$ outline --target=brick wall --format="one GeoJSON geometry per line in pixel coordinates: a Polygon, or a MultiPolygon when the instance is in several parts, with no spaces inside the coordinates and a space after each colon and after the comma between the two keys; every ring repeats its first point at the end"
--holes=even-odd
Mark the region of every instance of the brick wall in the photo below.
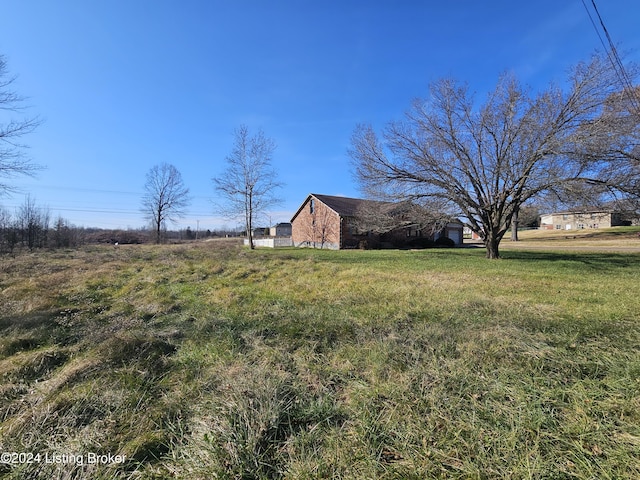
{"type": "Polygon", "coordinates": [[[314,197],[310,197],[305,203],[296,217],[292,220],[292,238],[294,246],[307,246],[317,248],[340,249],[340,219],[339,215],[314,197]],[[313,202],[313,208],[310,207],[313,202]]]}

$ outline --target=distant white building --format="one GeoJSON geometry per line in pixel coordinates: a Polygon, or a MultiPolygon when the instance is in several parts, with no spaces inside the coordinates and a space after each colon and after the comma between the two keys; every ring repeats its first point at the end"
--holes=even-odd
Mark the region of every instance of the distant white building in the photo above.
{"type": "Polygon", "coordinates": [[[623,225],[622,214],[611,210],[599,209],[584,209],[577,211],[569,211],[546,214],[541,216],[540,229],[553,230],[570,230],[589,229],[606,228],[623,225]]]}

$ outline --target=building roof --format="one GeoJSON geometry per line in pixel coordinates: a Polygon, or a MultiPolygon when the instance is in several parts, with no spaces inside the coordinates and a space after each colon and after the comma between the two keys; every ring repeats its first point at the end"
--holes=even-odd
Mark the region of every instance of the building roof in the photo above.
{"type": "Polygon", "coordinates": [[[367,200],[362,199],[318,194],[310,194],[322,202],[341,216],[355,216],[358,210],[367,200]]]}
{"type": "Polygon", "coordinates": [[[340,196],[335,196],[310,193],[293,216],[291,220],[295,219],[304,206],[311,197],[315,198],[323,203],[342,217],[353,217],[357,215],[358,211],[362,206],[363,204],[375,202],[376,203],[394,205],[389,202],[384,202],[340,196]]]}
{"type": "Polygon", "coordinates": [[[603,213],[607,214],[612,213],[619,213],[614,209],[603,207],[584,207],[582,208],[577,208],[572,210],[568,210],[549,213],[541,214],[541,216],[562,215],[576,215],[598,213],[603,213]]]}

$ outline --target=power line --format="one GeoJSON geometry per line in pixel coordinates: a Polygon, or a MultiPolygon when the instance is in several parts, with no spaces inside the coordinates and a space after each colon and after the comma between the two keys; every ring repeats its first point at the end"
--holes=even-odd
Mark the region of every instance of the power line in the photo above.
{"type": "MultiPolygon", "coordinates": [[[[21,190],[25,190],[29,188],[36,187],[39,189],[43,189],[74,192],[78,192],[98,194],[121,195],[131,195],[139,197],[143,197],[144,192],[140,191],[136,192],[130,191],[112,190],[93,188],[89,188],[66,186],[56,185],[38,184],[40,183],[26,186],[24,185],[17,185],[17,188],[21,190]]],[[[190,195],[190,198],[194,200],[211,200],[211,196],[199,195],[190,195]]]]}
{"type": "Polygon", "coordinates": [[[115,190],[110,190],[95,188],[76,187],[70,186],[54,185],[50,185],[37,183],[32,185],[18,185],[17,187],[20,189],[26,189],[36,187],[39,189],[43,189],[65,191],[71,191],[87,193],[99,193],[123,195],[133,195],[140,196],[144,193],[138,192],[115,190]]]}
{"type": "MultiPolygon", "coordinates": [[[[139,210],[117,210],[111,209],[89,208],[77,208],[59,207],[46,205],[41,208],[58,211],[67,212],[90,213],[95,213],[121,215],[134,215],[144,217],[144,213],[139,210]]],[[[186,217],[181,218],[204,217],[216,217],[212,212],[187,212],[186,217]]],[[[12,204],[7,204],[5,205],[0,205],[0,207],[9,208],[20,208],[22,205],[12,204]]]]}
{"type": "Polygon", "coordinates": [[[590,0],[601,27],[607,39],[608,47],[603,38],[593,17],[585,1],[581,0],[583,5],[606,53],[623,87],[623,91],[627,95],[633,109],[640,115],[640,103],[633,85],[619,55],[611,37],[602,18],[596,5],[595,0],[590,0]]]}

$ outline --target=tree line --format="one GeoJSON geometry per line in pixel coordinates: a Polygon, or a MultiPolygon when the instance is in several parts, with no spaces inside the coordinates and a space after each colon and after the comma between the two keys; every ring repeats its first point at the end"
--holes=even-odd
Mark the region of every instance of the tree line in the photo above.
{"type": "Polygon", "coordinates": [[[0,208],[0,253],[10,253],[17,249],[26,249],[33,250],[37,248],[74,246],[78,244],[77,231],[71,227],[61,216],[52,222],[50,213],[48,209],[38,207],[33,198],[27,196],[24,202],[13,215],[5,209],[0,208]]]}
{"type": "MultiPolygon", "coordinates": [[[[0,254],[14,253],[18,251],[44,249],[72,248],[88,244],[109,244],[113,245],[142,244],[156,241],[156,231],[148,228],[128,229],[108,229],[77,226],[61,216],[53,217],[47,207],[38,206],[34,198],[27,195],[23,203],[12,212],[0,206],[0,254]]],[[[223,229],[195,231],[188,226],[182,229],[163,229],[162,234],[163,241],[176,242],[189,241],[201,239],[235,237],[239,235],[238,230],[223,229]]]]}

